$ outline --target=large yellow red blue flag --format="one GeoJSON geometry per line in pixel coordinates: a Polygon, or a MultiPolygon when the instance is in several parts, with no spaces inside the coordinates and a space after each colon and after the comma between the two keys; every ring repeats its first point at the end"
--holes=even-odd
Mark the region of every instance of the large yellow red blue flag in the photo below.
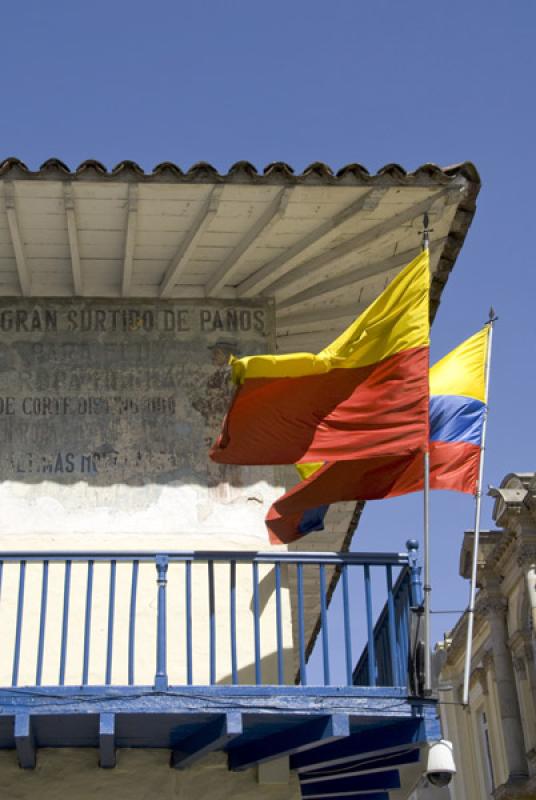
{"type": "MultiPolygon", "coordinates": [[[[481,448],[483,419],[487,401],[485,383],[485,375],[490,329],[488,325],[462,343],[432,367],[429,375],[430,391],[430,488],[452,490],[472,494],[476,492],[481,448]]],[[[303,480],[272,505],[265,520],[273,543],[290,542],[314,530],[322,530],[324,517],[330,503],[342,500],[365,500],[392,497],[423,489],[423,454],[417,451],[412,459],[373,459],[366,461],[346,461],[298,465],[303,480]]]]}
{"type": "Polygon", "coordinates": [[[211,451],[211,458],[220,463],[257,465],[332,462],[378,458],[405,460],[426,449],[428,441],[429,298],[429,255],[425,250],[399,273],[376,300],[330,345],[318,354],[263,355],[231,360],[232,376],[237,388],[220,436],[211,451]]]}

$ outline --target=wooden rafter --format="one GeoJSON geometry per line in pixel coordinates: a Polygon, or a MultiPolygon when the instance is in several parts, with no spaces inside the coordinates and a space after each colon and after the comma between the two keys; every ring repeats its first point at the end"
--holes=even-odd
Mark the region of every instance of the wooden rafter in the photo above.
{"type": "Polygon", "coordinates": [[[174,255],[170,261],[163,279],[160,285],[160,298],[168,297],[172,292],[175,285],[184,271],[200,237],[216,215],[223,191],[223,185],[214,186],[199,212],[192,222],[191,227],[183,239],[174,255]]]}
{"type": "Polygon", "coordinates": [[[249,297],[262,291],[286,271],[289,262],[304,254],[308,249],[317,244],[324,238],[336,231],[339,227],[366,209],[371,210],[375,208],[385,190],[381,189],[374,189],[365,193],[355,201],[302,238],[287,250],[264,265],[253,274],[242,282],[237,288],[237,296],[242,297],[249,297]]]}
{"type": "Polygon", "coordinates": [[[18,277],[22,295],[27,296],[31,296],[31,277],[24,251],[17,212],[14,187],[13,181],[5,181],[5,206],[10,234],[16,262],[18,277]]]}
{"type": "Polygon", "coordinates": [[[34,769],[36,765],[36,749],[35,736],[32,721],[29,714],[25,713],[15,715],[14,734],[15,746],[20,767],[23,769],[34,769]]]}
{"type": "Polygon", "coordinates": [[[79,249],[78,228],[72,186],[69,182],[64,185],[64,202],[67,224],[67,229],[71,260],[74,294],[79,296],[83,295],[83,282],[79,249]]]}
{"type": "Polygon", "coordinates": [[[239,771],[247,769],[274,758],[296,754],[306,751],[312,747],[338,740],[343,740],[350,735],[349,715],[340,713],[336,713],[311,719],[286,731],[266,735],[261,739],[253,741],[232,749],[229,753],[229,768],[234,771],[239,771]]]}
{"type": "MultiPolygon", "coordinates": [[[[359,255],[359,251],[371,243],[377,241],[394,230],[414,220],[426,211],[430,212],[431,208],[447,196],[448,190],[443,189],[430,197],[413,204],[400,212],[358,234],[335,247],[301,264],[282,277],[270,283],[264,290],[264,294],[276,294],[303,281],[309,283],[314,276],[329,264],[350,254],[359,255]]],[[[415,255],[420,243],[416,240],[415,255]]]]}
{"type": "Polygon", "coordinates": [[[121,293],[123,297],[128,297],[131,291],[133,270],[134,251],[136,240],[136,236],[138,209],[138,188],[136,184],[130,184],[128,188],[128,202],[127,219],[124,254],[123,261],[122,282],[121,293]]]}
{"type": "Polygon", "coordinates": [[[115,713],[104,712],[99,715],[99,766],[102,768],[112,768],[116,766],[116,734],[115,713]]]}
{"type": "MultiPolygon", "coordinates": [[[[336,277],[324,280],[310,286],[306,289],[290,294],[277,305],[278,311],[301,304],[308,300],[319,298],[325,295],[351,286],[356,289],[355,285],[362,281],[385,274],[406,264],[416,255],[416,249],[412,248],[379,261],[356,267],[336,277]]],[[[438,248],[442,248],[446,241],[446,237],[432,243],[430,249],[432,255],[438,248]]]]}
{"type": "Polygon", "coordinates": [[[221,715],[214,715],[212,720],[208,717],[207,722],[194,732],[184,739],[178,741],[172,753],[170,765],[176,769],[183,769],[189,766],[212,751],[223,749],[231,740],[240,736],[243,732],[243,723],[241,711],[233,710],[221,715]]]}
{"type": "Polygon", "coordinates": [[[226,258],[205,286],[206,297],[215,296],[233,277],[251,248],[257,243],[260,236],[265,233],[284,215],[291,190],[287,187],[279,191],[256,222],[246,233],[238,244],[226,258]]]}
{"type": "Polygon", "coordinates": [[[348,317],[356,317],[363,309],[363,305],[360,301],[360,293],[358,290],[355,302],[341,306],[331,306],[327,307],[323,306],[321,310],[315,309],[296,314],[290,314],[284,316],[277,314],[277,329],[305,331],[309,329],[308,326],[315,326],[313,325],[325,326],[325,321],[338,320],[343,320],[348,317]]]}

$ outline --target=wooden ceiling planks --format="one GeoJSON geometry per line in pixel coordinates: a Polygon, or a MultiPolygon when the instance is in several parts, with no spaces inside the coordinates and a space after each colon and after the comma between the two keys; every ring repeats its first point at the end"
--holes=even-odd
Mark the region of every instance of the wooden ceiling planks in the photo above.
{"type": "Polygon", "coordinates": [[[308,330],[339,328],[353,305],[357,306],[402,267],[419,248],[422,211],[431,211],[433,264],[439,277],[434,291],[437,300],[471,221],[479,183],[469,164],[443,171],[428,165],[409,175],[391,165],[371,177],[361,168],[345,168],[336,175],[316,164],[297,177],[283,165],[273,165],[261,176],[249,165],[235,165],[226,176],[220,176],[208,165],[201,165],[185,174],[164,165],[149,176],[125,161],[110,173],[91,161],[70,174],[62,163],[52,159],[34,174],[17,161],[0,163],[0,295],[132,297],[181,298],[215,296],[242,299],[261,294],[276,297],[279,343],[299,342],[308,330]]]}

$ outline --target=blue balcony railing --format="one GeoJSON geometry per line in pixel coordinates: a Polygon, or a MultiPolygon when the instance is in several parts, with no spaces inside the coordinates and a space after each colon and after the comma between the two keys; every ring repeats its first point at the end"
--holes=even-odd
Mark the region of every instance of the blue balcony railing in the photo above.
{"type": "MultiPolygon", "coordinates": [[[[401,570],[393,587],[392,571],[387,567],[388,596],[385,604],[375,623],[367,605],[367,619],[368,641],[353,672],[353,683],[357,686],[390,686],[403,685],[407,681],[417,683],[419,665],[415,663],[415,652],[419,647],[419,626],[423,600],[419,568],[416,563],[417,543],[411,539],[408,543],[410,564],[401,570]]],[[[369,571],[365,566],[367,591],[370,584],[369,571]]]]}
{"type": "Polygon", "coordinates": [[[3,642],[0,687],[49,686],[151,686],[160,691],[172,686],[213,685],[333,685],[333,674],[337,671],[337,685],[406,686],[411,607],[415,605],[416,566],[412,553],[211,552],[92,552],[0,552],[0,632],[3,642]],[[320,669],[313,674],[307,661],[316,622],[319,618],[320,669]],[[337,577],[339,582],[341,615],[328,609],[337,577]],[[363,651],[355,671],[354,652],[363,651]]]}

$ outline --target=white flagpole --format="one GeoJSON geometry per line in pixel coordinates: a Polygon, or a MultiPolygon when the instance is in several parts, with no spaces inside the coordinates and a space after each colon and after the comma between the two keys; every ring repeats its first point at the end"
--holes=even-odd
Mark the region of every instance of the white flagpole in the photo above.
{"type": "Polygon", "coordinates": [[[482,429],[482,436],[477,489],[475,497],[475,517],[470,594],[470,600],[468,610],[468,616],[465,663],[464,668],[463,694],[462,703],[467,706],[469,699],[469,687],[472,652],[472,646],[477,576],[479,540],[480,532],[481,507],[484,461],[488,412],[488,401],[493,330],[494,322],[498,320],[492,307],[489,313],[489,331],[486,356],[485,375],[485,402],[482,429]]]}
{"type": "MultiPolygon", "coordinates": [[[[429,442],[424,455],[423,498],[424,496],[423,534],[424,583],[423,587],[424,603],[424,647],[425,651],[424,672],[424,695],[431,694],[431,647],[430,614],[430,596],[431,592],[430,577],[430,521],[429,517],[430,503],[430,473],[429,442]]],[[[426,212],[423,218],[423,231],[422,248],[424,252],[429,252],[429,218],[426,212]]]]}

